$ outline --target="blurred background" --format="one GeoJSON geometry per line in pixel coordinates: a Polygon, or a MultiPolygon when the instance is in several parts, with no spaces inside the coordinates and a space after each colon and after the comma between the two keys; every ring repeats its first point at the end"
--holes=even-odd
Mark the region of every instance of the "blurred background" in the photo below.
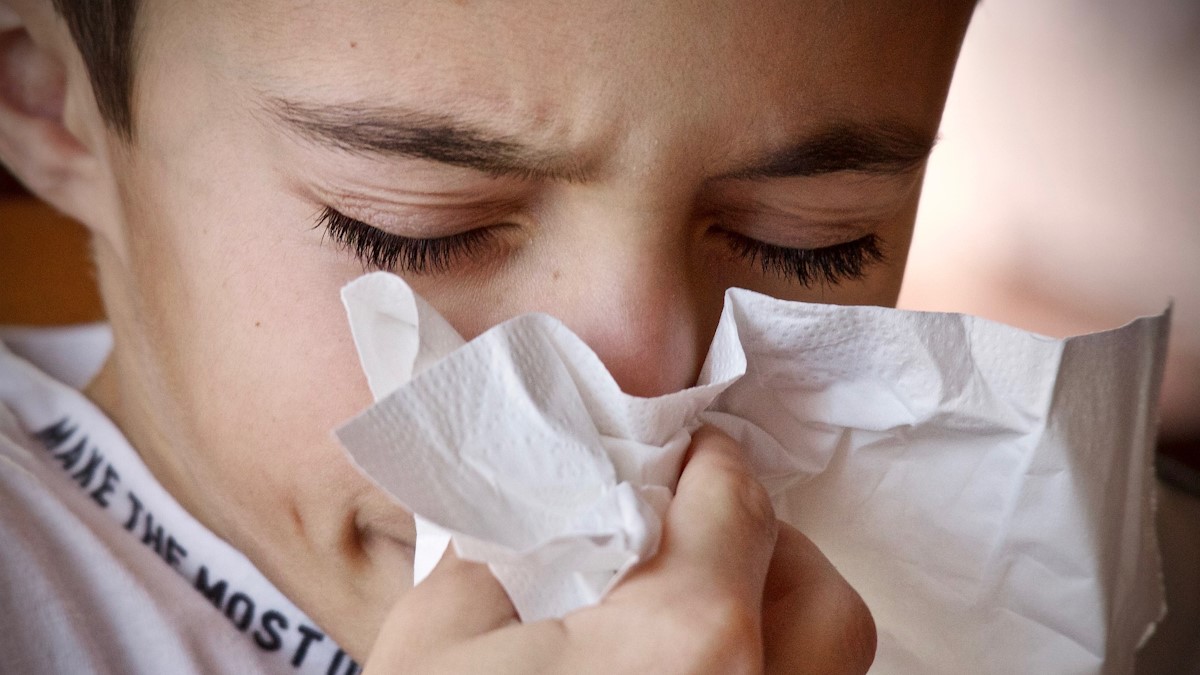
{"type": "MultiPolygon", "coordinates": [[[[1174,320],[1162,398],[1160,526],[1172,611],[1144,654],[1138,673],[1200,673],[1200,336],[1200,0],[984,0],[968,35],[931,165],[901,307],[976,314],[1049,335],[1061,336],[1117,327],[1138,316],[1159,313],[1173,300],[1174,320]]],[[[103,320],[81,228],[34,202],[0,169],[0,324],[52,325],[103,320]]]]}
{"type": "Polygon", "coordinates": [[[1200,0],[986,0],[981,3],[966,40],[928,175],[901,307],[966,312],[1057,337],[1116,327],[1140,315],[1157,314],[1173,300],[1173,323],[1163,387],[1158,455],[1160,539],[1170,611],[1140,657],[1138,674],[1200,674],[1200,0]]]}
{"type": "Polygon", "coordinates": [[[1195,0],[1005,0],[981,4],[967,39],[929,171],[902,306],[974,313],[1055,336],[1115,327],[1139,315],[1157,313],[1174,299],[1171,358],[1164,385],[1163,432],[1173,437],[1200,438],[1200,3],[1195,0]]]}
{"type": "Polygon", "coordinates": [[[82,226],[56,213],[27,195],[0,165],[0,325],[55,325],[85,323],[103,320],[103,312],[94,282],[85,231],[82,226]]]}

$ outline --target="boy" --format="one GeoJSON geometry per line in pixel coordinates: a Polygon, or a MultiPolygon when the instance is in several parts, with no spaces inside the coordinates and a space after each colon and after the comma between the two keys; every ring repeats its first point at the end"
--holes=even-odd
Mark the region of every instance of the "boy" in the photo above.
{"type": "Polygon", "coordinates": [[[728,287],[737,286],[792,300],[891,305],[898,293],[924,170],[973,3],[792,0],[762,3],[556,2],[93,2],[0,0],[0,159],[38,196],[89,226],[113,349],[83,393],[99,410],[9,357],[1,573],[12,588],[1,645],[17,670],[353,670],[352,658],[382,672],[475,671],[866,672],[875,643],[871,619],[854,592],[802,534],[776,523],[760,486],[750,479],[732,441],[712,431],[698,434],[667,519],[663,550],[598,606],[556,622],[521,625],[487,570],[448,558],[428,581],[410,590],[412,519],[354,469],[329,431],[370,403],[336,291],[365,267],[397,271],[468,338],[515,314],[539,310],[557,316],[590,344],[627,392],[654,396],[694,382],[728,287]]]}

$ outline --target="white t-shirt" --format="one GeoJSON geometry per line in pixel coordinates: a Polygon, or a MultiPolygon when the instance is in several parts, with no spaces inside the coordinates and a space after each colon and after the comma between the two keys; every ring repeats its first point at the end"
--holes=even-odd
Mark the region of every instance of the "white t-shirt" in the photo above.
{"type": "Polygon", "coordinates": [[[112,422],[76,390],[94,374],[112,342],[105,326],[70,329],[0,331],[0,673],[310,673],[352,675],[360,667],[259,573],[245,557],[198,522],[164,490],[112,422]]]}

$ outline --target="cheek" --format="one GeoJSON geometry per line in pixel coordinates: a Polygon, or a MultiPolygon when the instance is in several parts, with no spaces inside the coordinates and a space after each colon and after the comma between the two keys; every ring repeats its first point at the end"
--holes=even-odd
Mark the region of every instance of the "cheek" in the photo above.
{"type": "Polygon", "coordinates": [[[147,341],[159,366],[163,395],[179,407],[177,426],[167,432],[189,448],[195,471],[228,489],[233,500],[256,500],[279,490],[262,490],[273,484],[291,494],[312,477],[353,471],[329,432],[370,403],[370,395],[361,372],[339,298],[339,289],[356,271],[323,254],[306,223],[255,210],[251,203],[232,203],[160,185],[150,192],[161,197],[141,214],[131,258],[140,299],[140,325],[147,325],[147,341]]]}

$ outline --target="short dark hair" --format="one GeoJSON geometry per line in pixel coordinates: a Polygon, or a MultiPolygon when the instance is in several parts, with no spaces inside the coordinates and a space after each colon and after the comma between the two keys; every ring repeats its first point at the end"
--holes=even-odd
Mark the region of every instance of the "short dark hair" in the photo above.
{"type": "Polygon", "coordinates": [[[133,117],[132,102],[135,52],[134,33],[138,0],[53,0],[53,4],[66,23],[86,66],[100,113],[111,128],[128,141],[133,138],[133,117]]]}

